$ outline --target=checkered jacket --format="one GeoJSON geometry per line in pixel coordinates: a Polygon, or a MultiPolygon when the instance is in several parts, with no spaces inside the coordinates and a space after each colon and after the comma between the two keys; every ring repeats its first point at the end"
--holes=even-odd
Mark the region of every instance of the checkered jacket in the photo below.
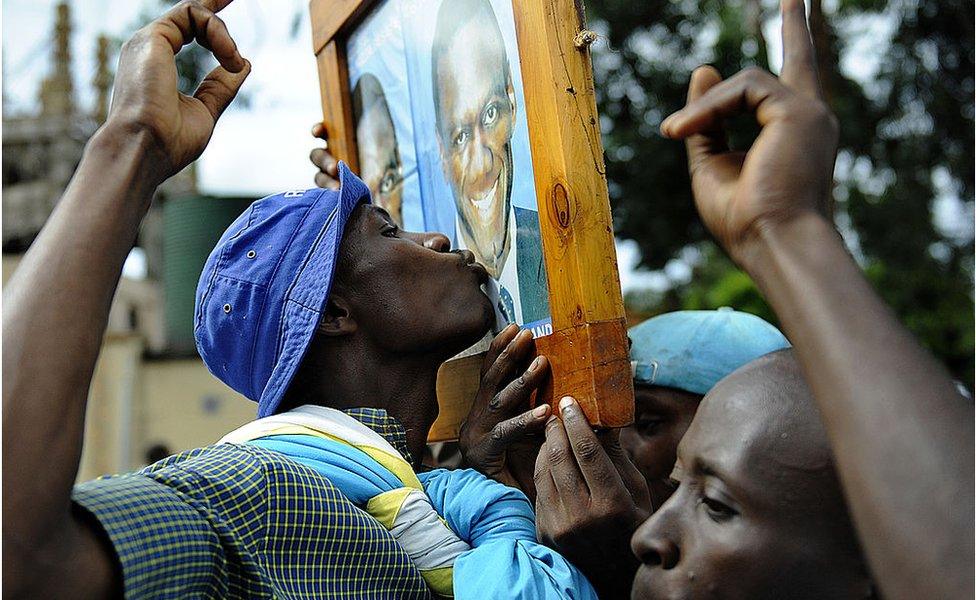
{"type": "MultiPolygon", "coordinates": [[[[327,478],[285,456],[251,445],[222,444],[181,453],[134,473],[103,478],[76,486],[73,495],[74,504],[97,521],[115,552],[123,576],[126,598],[431,598],[421,574],[385,528],[347,500],[327,478]]],[[[347,412],[379,433],[408,458],[403,428],[382,410],[358,409],[347,412]]]]}

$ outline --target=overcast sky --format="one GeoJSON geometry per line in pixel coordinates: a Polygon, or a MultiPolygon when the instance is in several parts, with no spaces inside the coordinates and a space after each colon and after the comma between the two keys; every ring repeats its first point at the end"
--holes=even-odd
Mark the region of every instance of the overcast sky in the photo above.
{"type": "MultiPolygon", "coordinates": [[[[210,145],[200,161],[200,182],[203,191],[216,194],[262,195],[285,189],[312,185],[312,168],[306,156],[314,143],[308,132],[312,123],[320,118],[319,92],[307,18],[307,3],[303,0],[237,0],[221,13],[244,56],[251,60],[254,69],[245,86],[252,100],[250,111],[232,107],[221,119],[210,145]],[[293,21],[298,14],[304,21],[292,38],[293,21]]],[[[3,81],[9,110],[34,110],[39,80],[50,71],[50,42],[56,0],[3,0],[3,81]]],[[[75,87],[81,102],[91,103],[90,82],[93,76],[95,39],[100,32],[125,38],[138,21],[144,2],[111,0],[76,0],[72,3],[75,29],[72,46],[75,87]]]]}

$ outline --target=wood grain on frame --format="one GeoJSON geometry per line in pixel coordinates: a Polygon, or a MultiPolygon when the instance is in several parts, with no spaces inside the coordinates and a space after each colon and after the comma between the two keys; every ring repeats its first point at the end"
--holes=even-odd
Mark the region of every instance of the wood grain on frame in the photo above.
{"type": "Polygon", "coordinates": [[[318,52],[317,57],[324,125],[327,133],[329,152],[339,160],[345,161],[353,172],[359,173],[358,157],[349,88],[348,68],[346,62],[345,53],[341,51],[337,40],[331,40],[318,52]]]}
{"type": "Polygon", "coordinates": [[[347,35],[350,30],[360,21],[365,14],[379,0],[310,0],[309,4],[311,17],[313,45],[313,51],[316,55],[329,42],[347,35]]]}
{"type": "Polygon", "coordinates": [[[554,378],[541,397],[551,403],[568,394],[578,399],[592,424],[618,428],[633,422],[634,402],[624,310],[619,280],[603,153],[588,46],[577,48],[574,40],[585,25],[581,3],[570,0],[513,0],[542,237],[550,292],[550,305],[554,334],[537,340],[537,350],[550,358],[554,378]]]}

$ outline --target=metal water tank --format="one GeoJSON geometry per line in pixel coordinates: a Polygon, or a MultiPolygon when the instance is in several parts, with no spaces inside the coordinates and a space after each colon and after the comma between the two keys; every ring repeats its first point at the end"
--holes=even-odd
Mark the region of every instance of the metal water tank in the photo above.
{"type": "Polygon", "coordinates": [[[196,354],[193,332],[194,297],[197,283],[206,259],[226,228],[253,202],[254,198],[237,198],[202,196],[187,196],[167,200],[163,206],[163,281],[167,343],[167,354],[174,356],[191,356],[196,354]]]}

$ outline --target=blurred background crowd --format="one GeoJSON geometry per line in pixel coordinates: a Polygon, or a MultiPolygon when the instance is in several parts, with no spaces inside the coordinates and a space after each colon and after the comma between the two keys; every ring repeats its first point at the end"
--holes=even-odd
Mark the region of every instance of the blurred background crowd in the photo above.
{"type": "MultiPolygon", "coordinates": [[[[826,95],[841,124],[840,157],[835,175],[834,218],[850,249],[880,293],[911,331],[969,388],[973,387],[974,323],[974,6],[970,0],[810,0],[810,20],[826,95]]],[[[162,187],[125,269],[92,390],[87,437],[79,480],[133,468],[179,450],[206,444],[253,416],[253,406],[211,378],[196,355],[192,332],[193,294],[203,261],[224,229],[255,197],[312,184],[310,125],[320,118],[319,95],[306,3],[302,0],[237,0],[222,15],[255,69],[242,95],[221,121],[205,157],[162,187]]],[[[683,104],[689,74],[696,65],[710,62],[726,75],[750,65],[779,70],[777,1],[771,0],[592,0],[586,3],[589,26],[600,35],[592,53],[623,286],[630,324],[666,311],[730,306],[777,322],[748,277],[726,258],[705,233],[693,208],[683,147],[657,134],[660,119],[683,104]]],[[[87,139],[105,117],[120,41],[169,4],[163,0],[3,0],[3,281],[7,280],[50,213],[78,162],[87,139]]],[[[192,45],[178,57],[183,88],[189,90],[211,66],[208,53],[192,45]]],[[[735,126],[734,144],[747,145],[756,128],[745,122],[735,126]]]]}

